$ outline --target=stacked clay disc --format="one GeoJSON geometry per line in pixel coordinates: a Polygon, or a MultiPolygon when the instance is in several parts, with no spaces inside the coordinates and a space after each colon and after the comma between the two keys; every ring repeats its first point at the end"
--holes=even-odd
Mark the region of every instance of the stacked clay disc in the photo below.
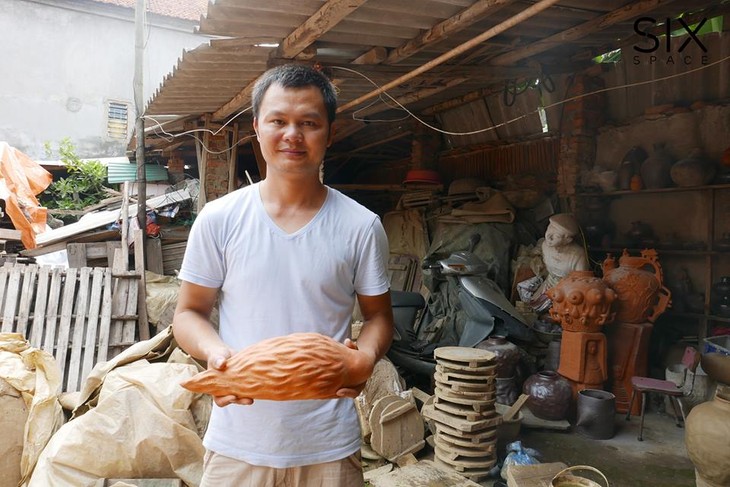
{"type": "Polygon", "coordinates": [[[423,414],[433,421],[436,461],[455,470],[465,477],[475,480],[486,477],[497,461],[497,427],[502,420],[495,410],[496,393],[495,386],[496,355],[490,351],[464,347],[442,347],[435,350],[434,355],[436,359],[435,384],[435,394],[433,403],[423,414]]]}

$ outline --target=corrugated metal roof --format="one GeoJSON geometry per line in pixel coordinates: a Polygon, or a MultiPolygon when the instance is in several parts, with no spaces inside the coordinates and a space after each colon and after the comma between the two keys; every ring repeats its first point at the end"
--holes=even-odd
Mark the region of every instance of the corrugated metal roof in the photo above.
{"type": "MultiPolygon", "coordinates": [[[[548,1],[490,0],[273,0],[259,1],[219,0],[210,4],[198,30],[204,34],[226,37],[185,53],[148,103],[146,114],[212,114],[211,120],[225,121],[249,107],[251,85],[268,67],[287,62],[320,63],[338,85],[341,107],[414,70],[445,55],[452,50],[548,1]]],[[[534,110],[538,97],[553,101],[563,95],[562,76],[589,64],[592,57],[617,47],[630,45],[644,39],[633,32],[633,20],[644,15],[659,19],[692,12],[716,15],[730,11],[729,0],[562,0],[431,69],[388,89],[387,93],[414,112],[439,116],[443,128],[457,132],[491,123],[498,124],[518,117],[519,121],[485,134],[454,139],[453,146],[539,133],[542,127],[536,115],[519,117],[534,110]],[[555,93],[526,93],[508,107],[499,98],[506,80],[537,78],[549,73],[557,83],[555,93]]],[[[406,116],[403,112],[390,109],[395,104],[382,94],[357,103],[340,114],[340,134],[351,134],[363,126],[351,120],[365,117],[372,122],[406,116]]],[[[251,114],[243,114],[237,121],[246,122],[251,114]]],[[[552,118],[555,126],[560,115],[547,113],[552,118]]]]}
{"type": "MultiPolygon", "coordinates": [[[[136,164],[115,163],[111,163],[107,165],[107,177],[108,183],[112,184],[121,183],[127,181],[136,181],[137,177],[137,168],[136,164]]],[[[146,181],[168,181],[168,173],[166,167],[150,164],[145,164],[146,181]]]]}

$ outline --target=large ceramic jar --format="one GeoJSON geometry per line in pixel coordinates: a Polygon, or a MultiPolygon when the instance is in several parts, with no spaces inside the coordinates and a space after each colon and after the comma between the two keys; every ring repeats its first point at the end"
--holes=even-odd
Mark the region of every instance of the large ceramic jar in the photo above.
{"type": "Polygon", "coordinates": [[[563,330],[581,332],[599,332],[602,326],[613,321],[615,314],[612,310],[612,305],[616,298],[616,294],[605,282],[593,275],[592,271],[573,271],[564,278],[554,287],[548,290],[547,294],[552,301],[550,316],[561,324],[563,330]]]}
{"type": "Polygon", "coordinates": [[[520,353],[518,347],[506,339],[505,336],[494,335],[476,345],[476,348],[487,350],[493,352],[496,356],[496,366],[495,373],[497,378],[512,378],[515,374],[516,368],[520,358],[520,353]]]}
{"type": "Polygon", "coordinates": [[[715,175],[716,169],[714,165],[703,157],[701,149],[695,149],[692,150],[687,157],[678,161],[672,165],[670,172],[671,178],[677,186],[684,187],[698,186],[707,184],[712,180],[715,175]]]}
{"type": "Polygon", "coordinates": [[[698,486],[720,487],[730,485],[730,387],[718,387],[715,399],[695,406],[687,417],[685,425],[685,443],[690,458],[696,469],[698,486]]]}
{"type": "Polygon", "coordinates": [[[674,161],[673,157],[669,154],[662,143],[658,143],[654,145],[654,150],[651,156],[646,159],[641,166],[640,172],[643,183],[645,187],[651,189],[662,188],[670,186],[672,182],[670,172],[674,161]]]}
{"type": "Polygon", "coordinates": [[[615,260],[610,254],[603,263],[604,280],[617,294],[615,309],[616,313],[615,319],[620,322],[631,323],[638,323],[653,322],[664,312],[671,302],[671,293],[663,284],[663,275],[656,251],[651,249],[642,251],[640,257],[631,257],[625,249],[617,267],[615,260]]]}
{"type": "Polygon", "coordinates": [[[711,297],[710,304],[712,312],[718,316],[730,318],[730,276],[722,276],[720,281],[714,284],[711,289],[711,297]]]}
{"type": "Polygon", "coordinates": [[[572,396],[572,388],[569,381],[554,371],[542,371],[529,377],[525,382],[523,386],[523,393],[527,394],[531,397],[526,402],[527,407],[536,417],[547,420],[561,420],[566,419],[571,404],[572,396]]]}

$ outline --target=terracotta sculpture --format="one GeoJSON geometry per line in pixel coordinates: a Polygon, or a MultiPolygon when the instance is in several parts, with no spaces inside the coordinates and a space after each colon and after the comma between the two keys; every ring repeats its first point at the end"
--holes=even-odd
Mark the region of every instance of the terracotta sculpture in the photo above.
{"type": "Polygon", "coordinates": [[[654,322],[671,304],[671,293],[663,284],[663,275],[656,250],[651,249],[641,251],[641,257],[632,257],[625,249],[619,260],[619,267],[616,267],[615,259],[609,254],[603,264],[604,281],[617,292],[616,315],[616,321],[632,323],[654,322]]]}
{"type": "Polygon", "coordinates": [[[180,385],[194,392],[210,394],[215,396],[232,395],[242,398],[277,400],[333,399],[340,388],[355,387],[366,382],[371,372],[360,353],[330,338],[317,333],[296,333],[268,339],[241,350],[227,361],[227,368],[222,371],[211,369],[200,373],[180,385]]]}
{"type": "Polygon", "coordinates": [[[608,378],[607,347],[607,341],[605,335],[601,333],[588,333],[563,331],[560,360],[558,373],[571,381],[574,395],[585,389],[601,389],[608,378]]]}
{"type": "Polygon", "coordinates": [[[548,274],[542,284],[534,294],[534,298],[538,298],[548,290],[556,285],[563,278],[573,271],[589,270],[589,264],[583,247],[575,242],[575,237],[581,232],[573,215],[563,213],[552,216],[541,245],[542,257],[548,274]]]}
{"type": "Polygon", "coordinates": [[[564,331],[585,332],[598,332],[605,325],[612,322],[615,315],[612,306],[616,298],[616,293],[611,289],[599,278],[595,277],[591,271],[573,271],[555,286],[547,291],[547,295],[552,301],[550,316],[556,321],[560,323],[564,331]]]}

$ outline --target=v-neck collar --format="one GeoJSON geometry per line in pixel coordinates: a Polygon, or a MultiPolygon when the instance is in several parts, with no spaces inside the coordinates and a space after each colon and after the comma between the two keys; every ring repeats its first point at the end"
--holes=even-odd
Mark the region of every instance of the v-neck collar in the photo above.
{"type": "Polygon", "coordinates": [[[256,196],[255,194],[256,205],[260,213],[262,218],[270,228],[272,232],[284,238],[294,238],[305,233],[320,219],[324,213],[325,209],[329,204],[331,196],[331,191],[328,186],[324,186],[327,191],[325,199],[323,203],[317,212],[307,223],[297,230],[291,233],[287,232],[275,223],[275,222],[265,209],[260,190],[260,182],[258,182],[254,185],[256,196]]]}

